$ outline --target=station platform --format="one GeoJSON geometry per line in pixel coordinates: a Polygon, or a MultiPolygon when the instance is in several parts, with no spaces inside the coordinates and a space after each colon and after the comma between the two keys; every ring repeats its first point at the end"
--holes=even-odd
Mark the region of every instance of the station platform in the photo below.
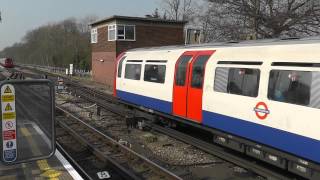
{"type": "Polygon", "coordinates": [[[42,179],[59,180],[70,180],[72,179],[81,180],[82,178],[72,166],[62,155],[57,149],[55,155],[48,159],[40,160],[34,162],[28,163],[24,163],[15,165],[7,166],[0,164],[0,180],[27,180],[31,179],[38,180],[42,179]]]}
{"type": "MultiPolygon", "coordinates": [[[[0,180],[40,180],[44,179],[49,180],[72,180],[70,179],[82,180],[82,178],[67,160],[63,156],[56,148],[54,155],[47,159],[38,160],[28,163],[24,163],[12,165],[5,165],[0,163],[0,180]]],[[[21,110],[26,108],[19,107],[19,103],[17,100],[17,126],[16,130],[17,144],[17,158],[19,161],[19,157],[27,157],[31,158],[34,156],[44,155],[48,152],[51,152],[52,145],[51,138],[42,130],[47,130],[43,125],[39,126],[40,121],[37,120],[41,117],[37,117],[35,112],[29,113],[21,110]]],[[[41,110],[38,106],[35,110],[39,111],[41,110]]],[[[49,123],[46,121],[42,120],[42,123],[49,123]]],[[[45,119],[47,117],[42,117],[45,119]]]]}

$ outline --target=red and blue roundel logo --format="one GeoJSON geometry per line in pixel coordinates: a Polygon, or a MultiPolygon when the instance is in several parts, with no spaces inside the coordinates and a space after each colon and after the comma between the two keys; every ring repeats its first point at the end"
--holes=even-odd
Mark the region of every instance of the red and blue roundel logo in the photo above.
{"type": "Polygon", "coordinates": [[[270,114],[270,112],[267,105],[265,104],[267,103],[262,102],[258,102],[260,103],[257,103],[254,109],[256,115],[259,119],[263,120],[267,118],[268,114],[270,114]]]}

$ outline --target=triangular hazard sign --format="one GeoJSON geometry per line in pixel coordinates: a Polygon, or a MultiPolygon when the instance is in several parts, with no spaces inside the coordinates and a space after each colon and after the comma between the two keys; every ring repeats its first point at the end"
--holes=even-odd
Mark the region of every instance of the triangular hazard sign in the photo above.
{"type": "Polygon", "coordinates": [[[8,103],[5,108],[5,111],[12,111],[13,110],[10,104],[8,103]]]}
{"type": "Polygon", "coordinates": [[[12,93],[12,92],[9,86],[7,86],[4,92],[5,93],[12,93]]]}

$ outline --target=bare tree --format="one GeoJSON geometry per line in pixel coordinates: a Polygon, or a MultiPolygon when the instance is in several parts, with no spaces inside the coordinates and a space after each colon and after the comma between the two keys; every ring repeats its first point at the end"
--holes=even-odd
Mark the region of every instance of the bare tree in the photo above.
{"type": "Polygon", "coordinates": [[[164,12],[169,19],[178,20],[189,20],[190,18],[194,13],[195,6],[195,2],[191,0],[166,0],[162,1],[162,4],[164,12]]]}
{"type": "Polygon", "coordinates": [[[98,20],[98,16],[94,15],[90,15],[85,17],[81,19],[80,19],[76,22],[78,22],[78,28],[81,33],[88,33],[90,32],[90,28],[89,24],[93,23],[93,22],[98,20]]]}
{"type": "Polygon", "coordinates": [[[242,29],[238,37],[238,39],[246,33],[258,38],[270,38],[284,36],[306,36],[319,34],[320,30],[319,26],[320,24],[320,4],[319,0],[207,0],[211,6],[208,10],[212,17],[210,18],[218,18],[221,20],[209,20],[208,24],[217,23],[221,27],[219,29],[227,27],[225,31],[229,31],[233,28],[242,29]]]}
{"type": "Polygon", "coordinates": [[[152,18],[161,19],[162,18],[159,13],[159,9],[157,7],[152,14],[148,14],[144,16],[148,18],[152,18]]]}
{"type": "Polygon", "coordinates": [[[52,23],[35,29],[28,32],[21,43],[14,44],[13,46],[5,48],[0,54],[4,56],[12,57],[16,61],[22,63],[57,66],[64,67],[71,63],[73,63],[77,68],[86,69],[90,68],[91,55],[90,48],[90,31],[88,27],[89,22],[97,18],[87,17],[86,18],[79,20],[72,18],[56,23],[52,23]]]}

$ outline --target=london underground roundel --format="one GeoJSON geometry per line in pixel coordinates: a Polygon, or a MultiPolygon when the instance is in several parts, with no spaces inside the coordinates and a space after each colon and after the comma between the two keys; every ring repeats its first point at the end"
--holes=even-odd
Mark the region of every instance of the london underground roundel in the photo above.
{"type": "Polygon", "coordinates": [[[270,112],[267,105],[265,104],[267,103],[262,102],[258,102],[255,107],[254,110],[256,115],[259,119],[263,120],[267,118],[268,114],[270,114],[270,112]]]}

